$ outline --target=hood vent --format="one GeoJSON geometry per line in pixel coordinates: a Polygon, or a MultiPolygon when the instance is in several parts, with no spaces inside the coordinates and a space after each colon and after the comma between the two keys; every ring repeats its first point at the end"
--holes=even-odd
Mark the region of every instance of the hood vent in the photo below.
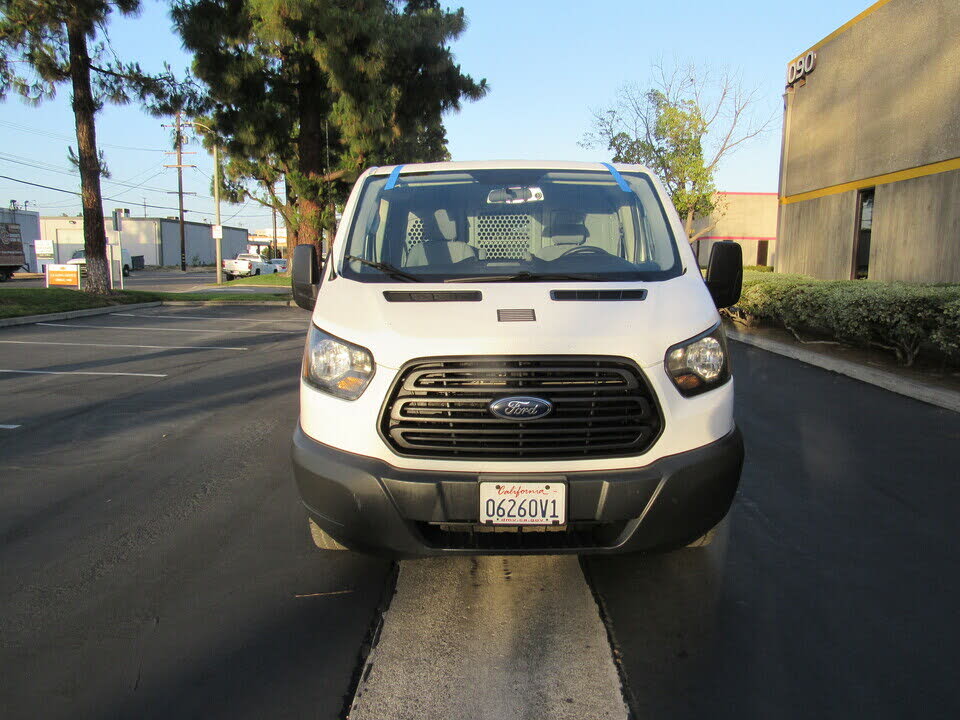
{"type": "Polygon", "coordinates": [[[646,298],[647,290],[643,289],[614,289],[610,290],[551,290],[551,298],[556,301],[641,301],[646,298]]]}
{"type": "Polygon", "coordinates": [[[384,298],[389,302],[478,302],[482,300],[482,293],[478,291],[435,291],[431,292],[403,291],[383,291],[384,298]]]}
{"type": "Polygon", "coordinates": [[[499,322],[513,322],[536,321],[535,311],[532,309],[498,309],[497,313],[499,322]]]}

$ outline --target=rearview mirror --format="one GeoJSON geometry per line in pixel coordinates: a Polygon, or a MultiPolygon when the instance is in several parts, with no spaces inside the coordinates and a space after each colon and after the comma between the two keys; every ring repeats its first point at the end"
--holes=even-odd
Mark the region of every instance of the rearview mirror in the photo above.
{"type": "Polygon", "coordinates": [[[727,241],[714,242],[711,250],[706,277],[706,284],[718,309],[734,305],[740,298],[742,287],[742,248],[738,243],[727,241]]]}
{"type": "Polygon", "coordinates": [[[497,188],[489,191],[487,198],[487,204],[519,204],[529,202],[536,202],[543,201],[544,198],[542,190],[538,187],[508,187],[504,188],[497,188]]]}
{"type": "Polygon", "coordinates": [[[320,284],[320,269],[316,249],[313,244],[304,244],[295,247],[292,259],[291,282],[294,301],[302,308],[310,311],[314,309],[320,284]]]}

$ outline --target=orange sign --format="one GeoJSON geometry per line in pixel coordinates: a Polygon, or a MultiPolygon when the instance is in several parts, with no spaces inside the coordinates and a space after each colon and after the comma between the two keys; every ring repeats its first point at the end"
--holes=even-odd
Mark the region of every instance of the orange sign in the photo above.
{"type": "Polygon", "coordinates": [[[80,266],[67,264],[49,264],[45,266],[47,287],[56,286],[61,286],[80,287],[80,266]]]}

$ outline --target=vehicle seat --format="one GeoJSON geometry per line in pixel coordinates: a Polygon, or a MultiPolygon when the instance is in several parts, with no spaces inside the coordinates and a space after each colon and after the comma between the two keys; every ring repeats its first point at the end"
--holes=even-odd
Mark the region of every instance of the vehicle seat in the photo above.
{"type": "Polygon", "coordinates": [[[574,248],[585,243],[589,233],[583,222],[574,222],[572,223],[561,223],[552,225],[549,229],[549,233],[545,233],[544,238],[548,237],[552,240],[552,244],[540,248],[536,253],[537,257],[543,260],[553,260],[574,248]]]}
{"type": "Polygon", "coordinates": [[[476,249],[465,242],[456,240],[456,224],[445,209],[441,209],[431,213],[412,213],[422,221],[423,240],[409,249],[404,265],[408,267],[450,264],[477,257],[476,249]]]}

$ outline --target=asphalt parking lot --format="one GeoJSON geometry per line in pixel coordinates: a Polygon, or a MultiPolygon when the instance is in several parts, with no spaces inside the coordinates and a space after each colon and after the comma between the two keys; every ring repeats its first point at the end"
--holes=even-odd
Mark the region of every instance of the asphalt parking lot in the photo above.
{"type": "MultiPolygon", "coordinates": [[[[579,567],[551,558],[505,563],[499,558],[403,562],[393,563],[350,553],[318,553],[311,544],[290,474],[287,450],[296,419],[299,365],[308,315],[294,307],[164,307],[0,330],[0,638],[0,717],[240,717],[343,718],[353,705],[356,717],[426,717],[416,709],[455,706],[458,718],[541,717],[545,699],[585,716],[576,684],[578,662],[590,667],[609,707],[626,700],[633,718],[956,717],[960,711],[956,689],[960,555],[954,539],[960,496],[960,416],[734,342],[738,423],[746,434],[747,460],[739,494],[720,540],[710,547],[666,555],[583,559],[579,567]],[[513,616],[527,618],[497,635],[486,631],[513,616]],[[624,697],[611,679],[604,656],[615,659],[624,697]],[[381,641],[363,664],[375,628],[381,641]]],[[[591,705],[596,717],[627,717],[598,705],[591,705]]]]}
{"type": "Polygon", "coordinates": [[[160,308],[0,330],[0,438],[0,535],[2,542],[0,717],[197,717],[202,716],[303,717],[322,708],[336,718],[391,569],[389,563],[353,555],[323,559],[312,546],[288,470],[289,439],[296,419],[298,371],[308,313],[286,308],[160,308]]]}

